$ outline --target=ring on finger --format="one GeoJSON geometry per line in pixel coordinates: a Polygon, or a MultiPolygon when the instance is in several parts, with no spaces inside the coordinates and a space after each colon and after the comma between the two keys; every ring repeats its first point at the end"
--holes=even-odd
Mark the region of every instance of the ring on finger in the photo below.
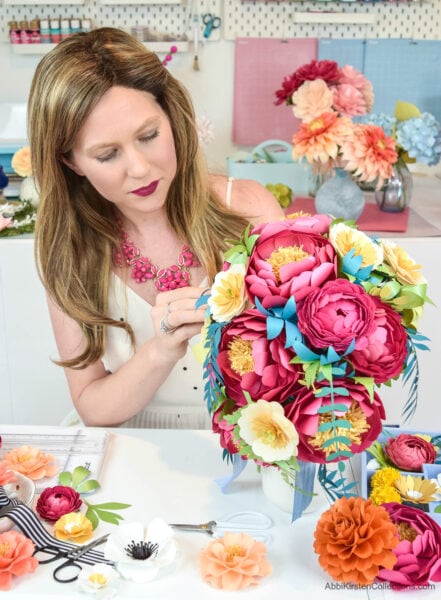
{"type": "Polygon", "coordinates": [[[167,335],[171,334],[179,328],[177,327],[173,327],[167,322],[167,318],[166,317],[160,320],[160,331],[165,334],[167,335]]]}

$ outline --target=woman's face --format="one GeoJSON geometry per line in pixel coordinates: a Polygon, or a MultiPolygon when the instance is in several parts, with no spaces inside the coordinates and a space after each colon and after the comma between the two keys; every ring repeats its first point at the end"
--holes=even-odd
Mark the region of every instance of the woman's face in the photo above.
{"type": "Polygon", "coordinates": [[[177,163],[174,141],[169,119],[151,94],[133,89],[116,86],[107,91],[86,119],[76,138],[68,164],[78,174],[86,177],[95,189],[105,198],[116,205],[124,213],[139,212],[151,212],[163,207],[171,183],[176,173],[177,163]]]}

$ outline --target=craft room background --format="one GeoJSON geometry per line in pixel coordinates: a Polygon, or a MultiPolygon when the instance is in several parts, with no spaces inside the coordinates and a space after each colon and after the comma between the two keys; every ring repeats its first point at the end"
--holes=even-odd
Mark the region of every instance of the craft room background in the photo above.
{"type": "MultiPolygon", "coordinates": [[[[94,26],[110,25],[130,30],[135,27],[148,29],[173,40],[179,39],[178,51],[168,65],[172,73],[186,85],[192,95],[203,135],[203,144],[211,169],[226,171],[226,158],[239,148],[250,147],[265,139],[276,138],[290,140],[295,125],[290,108],[273,106],[274,94],[284,76],[312,58],[333,58],[361,69],[373,82],[376,98],[374,109],[392,111],[395,99],[408,100],[441,118],[441,0],[348,2],[229,0],[70,0],[2,0],[0,7],[0,60],[2,80],[0,103],[26,102],[32,75],[43,50],[9,44],[9,22],[42,18],[90,18],[94,26]],[[220,29],[213,29],[209,38],[203,38],[202,14],[211,13],[222,18],[220,29]],[[195,23],[199,23],[197,48],[194,47],[195,23]],[[193,69],[196,53],[199,71],[193,69]],[[180,41],[186,34],[188,43],[180,41]]],[[[157,48],[163,58],[173,42],[169,40],[157,48]]]]}

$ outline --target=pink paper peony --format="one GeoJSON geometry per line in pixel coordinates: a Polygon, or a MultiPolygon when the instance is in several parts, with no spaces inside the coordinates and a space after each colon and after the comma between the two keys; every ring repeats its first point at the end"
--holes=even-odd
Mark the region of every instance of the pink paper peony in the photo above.
{"type": "Polygon", "coordinates": [[[36,506],[36,510],[42,519],[53,522],[57,521],[60,517],[68,513],[77,511],[82,506],[82,501],[79,494],[73,488],[66,486],[54,486],[45,488],[38,499],[36,506]]]}
{"type": "Polygon", "coordinates": [[[237,407],[246,405],[246,399],[242,391],[246,390],[254,401],[261,399],[269,401],[273,400],[281,402],[294,393],[298,386],[298,382],[301,372],[301,366],[289,363],[295,356],[293,350],[284,348],[285,340],[284,333],[273,340],[267,340],[265,316],[258,309],[249,309],[231,321],[222,331],[217,362],[223,377],[227,395],[235,401],[237,407]]]}
{"type": "Polygon", "coordinates": [[[21,576],[25,574],[34,572],[38,565],[38,560],[32,556],[35,548],[34,543],[22,534],[16,531],[12,530],[0,534],[0,591],[6,591],[10,589],[13,576],[21,576]]]}
{"type": "Polygon", "coordinates": [[[397,589],[417,587],[426,585],[430,582],[441,582],[441,528],[428,514],[417,508],[397,503],[386,503],[382,505],[389,514],[398,531],[400,542],[393,550],[397,557],[397,561],[393,569],[380,569],[377,579],[390,582],[393,588],[397,589]]]}
{"type": "Polygon", "coordinates": [[[374,320],[375,326],[372,332],[366,336],[367,344],[363,349],[353,351],[348,358],[353,365],[357,374],[373,377],[376,384],[380,384],[398,376],[402,372],[407,354],[407,333],[401,322],[401,317],[396,311],[376,297],[371,297],[376,306],[374,320]]]}
{"type": "Polygon", "coordinates": [[[329,226],[333,219],[329,215],[321,214],[310,214],[301,212],[301,213],[292,212],[286,216],[295,224],[296,231],[302,231],[307,233],[324,234],[329,233],[329,226]]]}
{"type": "Polygon", "coordinates": [[[355,349],[362,349],[367,346],[368,337],[375,328],[375,313],[376,305],[371,296],[366,293],[362,287],[342,278],[324,283],[323,287],[312,290],[298,308],[298,325],[310,346],[316,349],[327,349],[330,345],[338,352],[345,352],[355,339],[355,349]]]}
{"type": "Polygon", "coordinates": [[[399,434],[398,436],[389,438],[383,447],[384,452],[396,467],[402,470],[408,471],[421,472],[423,463],[433,464],[438,454],[434,445],[420,436],[408,434],[399,434]]]}
{"type": "MultiPolygon", "coordinates": [[[[333,444],[323,448],[323,443],[333,437],[331,430],[319,432],[319,425],[330,422],[330,413],[319,414],[318,410],[322,407],[331,405],[331,399],[329,395],[321,397],[315,395],[313,388],[302,387],[297,393],[294,401],[285,405],[285,416],[292,421],[299,435],[298,458],[303,461],[321,463],[332,462],[340,457],[330,458],[331,453],[348,450],[355,454],[361,452],[370,446],[377,438],[381,432],[382,427],[381,420],[385,418],[384,407],[378,394],[374,391],[374,399],[372,403],[365,387],[348,378],[334,378],[334,387],[345,388],[348,392],[347,396],[334,393],[334,403],[344,405],[349,408],[346,412],[335,410],[335,419],[341,418],[347,420],[352,424],[350,429],[338,427],[335,435],[349,437],[350,444],[339,443],[338,448],[333,444]]],[[[315,385],[317,390],[328,385],[326,381],[315,385]]]]}
{"type": "Polygon", "coordinates": [[[323,236],[305,230],[305,224],[288,219],[283,221],[271,222],[255,229],[253,233],[260,233],[250,258],[245,284],[250,300],[254,303],[256,297],[267,308],[278,306],[283,306],[292,295],[298,303],[312,290],[320,286],[329,279],[335,279],[337,271],[337,257],[334,248],[323,236]]]}

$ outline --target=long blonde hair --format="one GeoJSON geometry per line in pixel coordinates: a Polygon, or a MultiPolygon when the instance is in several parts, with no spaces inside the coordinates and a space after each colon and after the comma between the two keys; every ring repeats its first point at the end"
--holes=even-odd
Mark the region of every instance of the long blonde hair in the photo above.
{"type": "Polygon", "coordinates": [[[119,244],[114,206],[99,194],[86,179],[79,176],[63,162],[63,158],[69,158],[75,139],[87,116],[109,88],[116,85],[151,93],[169,118],[174,136],[177,159],[177,173],[170,187],[166,203],[168,218],[177,235],[192,246],[210,280],[221,267],[220,251],[225,249],[225,238],[238,235],[244,226],[244,219],[225,208],[220,200],[210,191],[207,171],[200,152],[193,108],[186,89],[173,77],[156,55],[127,33],[113,28],[101,28],[88,33],[76,34],[60,43],[42,59],[37,68],[32,82],[28,105],[29,135],[33,168],[40,196],[35,233],[37,266],[40,277],[51,299],[81,326],[86,339],[86,349],[78,356],[57,364],[81,369],[101,358],[104,352],[106,325],[125,329],[133,339],[133,331],[128,323],[113,320],[107,314],[107,298],[114,251],[119,244]]]}

